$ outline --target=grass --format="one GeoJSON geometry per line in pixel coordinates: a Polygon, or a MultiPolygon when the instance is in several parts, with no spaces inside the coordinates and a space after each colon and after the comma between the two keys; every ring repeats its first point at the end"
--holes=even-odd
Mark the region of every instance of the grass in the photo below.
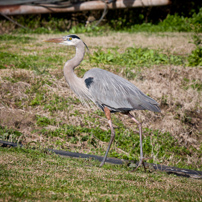
{"type": "Polygon", "coordinates": [[[160,65],[164,64],[177,65],[183,65],[185,64],[184,60],[186,59],[181,56],[178,56],[170,54],[169,56],[160,52],[156,50],[145,48],[141,48],[131,47],[126,49],[124,53],[120,53],[116,50],[111,49],[113,50],[108,49],[107,52],[105,52],[99,48],[96,52],[95,50],[93,54],[90,58],[91,62],[93,62],[97,64],[106,64],[122,66],[126,67],[124,71],[124,76],[129,79],[133,79],[136,75],[133,71],[134,67],[149,67],[152,65],[160,65]]]}
{"type": "Polygon", "coordinates": [[[0,148],[1,152],[1,158],[0,181],[1,191],[0,195],[1,199],[10,201],[23,200],[44,200],[53,201],[58,200],[78,201],[82,200],[87,201],[149,201],[169,201],[173,200],[180,201],[201,201],[201,181],[185,178],[177,178],[174,176],[158,172],[152,173],[142,173],[141,170],[136,172],[130,172],[126,166],[118,166],[106,165],[102,168],[98,168],[98,162],[90,160],[80,159],[73,159],[60,157],[51,153],[47,154],[42,151],[17,148],[16,149],[0,148]]]}
{"type": "MultiPolygon", "coordinates": [[[[179,178],[158,172],[146,173],[141,169],[133,174],[127,166],[106,165],[102,168],[98,167],[99,163],[91,160],[62,158],[47,152],[44,148],[51,148],[100,155],[104,155],[110,136],[110,130],[103,112],[94,107],[91,109],[85,108],[68,87],[64,78],[62,68],[65,62],[74,56],[74,49],[52,44],[43,43],[43,39],[60,36],[58,35],[30,34],[5,34],[0,37],[1,42],[0,47],[0,139],[22,143],[26,148],[0,148],[1,174],[1,190],[0,197],[4,200],[62,200],[77,201],[81,200],[106,201],[159,201],[170,201],[174,200],[183,201],[201,201],[201,182],[196,180],[179,178]]],[[[134,117],[143,122],[143,147],[145,157],[153,157],[147,161],[167,165],[197,170],[202,170],[201,153],[202,149],[201,128],[202,123],[201,110],[202,74],[200,66],[188,67],[188,57],[196,47],[190,43],[191,35],[183,33],[163,34],[121,33],[117,32],[110,35],[79,35],[89,47],[91,55],[86,55],[83,62],[75,70],[76,74],[81,77],[89,69],[96,67],[105,69],[127,78],[144,92],[159,102],[162,110],[161,114],[144,111],[133,112],[134,117]],[[102,40],[103,46],[99,45],[102,40]]],[[[139,160],[139,139],[137,126],[123,114],[113,114],[112,118],[116,134],[115,141],[108,156],[132,160],[139,160]]]]}
{"type": "MultiPolygon", "coordinates": [[[[51,147],[55,147],[61,150],[69,150],[68,142],[71,144],[78,145],[72,150],[78,151],[78,149],[82,149],[82,144],[86,144],[86,146],[90,149],[89,153],[103,155],[105,154],[105,148],[100,146],[101,143],[104,144],[104,142],[109,142],[110,136],[110,130],[103,131],[100,127],[91,128],[87,128],[88,124],[81,126],[68,125],[61,122],[57,122],[54,118],[50,119],[42,116],[36,115],[36,125],[43,128],[34,131],[39,134],[43,137],[44,141],[51,141],[51,147]],[[47,127],[53,126],[49,129],[43,127],[47,127]]],[[[145,128],[143,132],[144,133],[143,148],[145,157],[152,157],[152,159],[147,162],[154,163],[163,163],[171,166],[175,166],[188,169],[201,169],[200,158],[202,154],[199,150],[198,152],[193,146],[187,147],[183,146],[176,142],[176,139],[172,137],[170,133],[163,133],[157,130],[156,131],[146,128],[145,128]],[[193,152],[198,155],[195,159],[195,163],[188,163],[187,155],[191,158],[193,152]]],[[[137,132],[135,133],[130,129],[125,127],[122,123],[118,123],[114,120],[114,124],[118,125],[118,127],[115,131],[116,135],[115,143],[117,148],[112,148],[110,152],[109,156],[123,159],[132,160],[138,161],[139,155],[139,136],[137,132]]],[[[11,130],[1,127],[2,138],[5,140],[10,140],[17,141],[20,136],[23,136],[20,132],[11,130]]],[[[93,120],[89,117],[86,117],[88,121],[94,122],[97,120],[93,120]]],[[[76,113],[75,116],[79,116],[76,113]]]]}

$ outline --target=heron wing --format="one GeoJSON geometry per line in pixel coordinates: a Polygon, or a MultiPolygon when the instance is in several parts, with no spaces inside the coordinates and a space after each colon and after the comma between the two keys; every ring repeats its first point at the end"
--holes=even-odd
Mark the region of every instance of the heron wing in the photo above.
{"type": "Polygon", "coordinates": [[[133,110],[148,110],[156,112],[160,112],[157,102],[142,92],[133,84],[127,80],[112,73],[102,69],[94,68],[85,73],[83,78],[86,85],[93,100],[92,101],[96,104],[102,109],[106,106],[112,111],[116,112],[117,111],[121,111],[121,112],[133,110]]]}

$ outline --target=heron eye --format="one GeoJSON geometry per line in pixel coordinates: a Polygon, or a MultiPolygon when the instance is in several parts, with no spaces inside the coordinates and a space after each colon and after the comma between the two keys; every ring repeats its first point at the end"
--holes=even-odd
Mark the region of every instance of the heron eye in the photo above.
{"type": "Polygon", "coordinates": [[[69,40],[70,41],[73,39],[70,37],[69,40]]]}

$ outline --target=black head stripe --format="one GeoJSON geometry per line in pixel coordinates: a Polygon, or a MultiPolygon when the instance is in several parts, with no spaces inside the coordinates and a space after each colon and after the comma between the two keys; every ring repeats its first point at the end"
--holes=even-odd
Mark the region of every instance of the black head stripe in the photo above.
{"type": "Polygon", "coordinates": [[[89,52],[89,49],[87,45],[83,42],[87,49],[89,52]]]}
{"type": "MultiPolygon", "coordinates": [[[[67,37],[76,38],[80,40],[81,40],[77,35],[71,34],[72,35],[68,35],[67,37]]],[[[89,52],[88,46],[83,42],[87,49],[89,52]]]]}
{"type": "Polygon", "coordinates": [[[68,35],[68,37],[80,39],[77,35],[73,35],[72,33],[72,35],[68,35]]]}

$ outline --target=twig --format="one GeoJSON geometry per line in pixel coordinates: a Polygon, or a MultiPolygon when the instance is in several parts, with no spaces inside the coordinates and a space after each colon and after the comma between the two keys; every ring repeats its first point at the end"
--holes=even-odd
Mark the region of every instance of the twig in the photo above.
{"type": "Polygon", "coordinates": [[[24,26],[13,20],[9,17],[6,15],[0,12],[1,15],[13,23],[24,29],[28,29],[28,28],[24,26]]]}

